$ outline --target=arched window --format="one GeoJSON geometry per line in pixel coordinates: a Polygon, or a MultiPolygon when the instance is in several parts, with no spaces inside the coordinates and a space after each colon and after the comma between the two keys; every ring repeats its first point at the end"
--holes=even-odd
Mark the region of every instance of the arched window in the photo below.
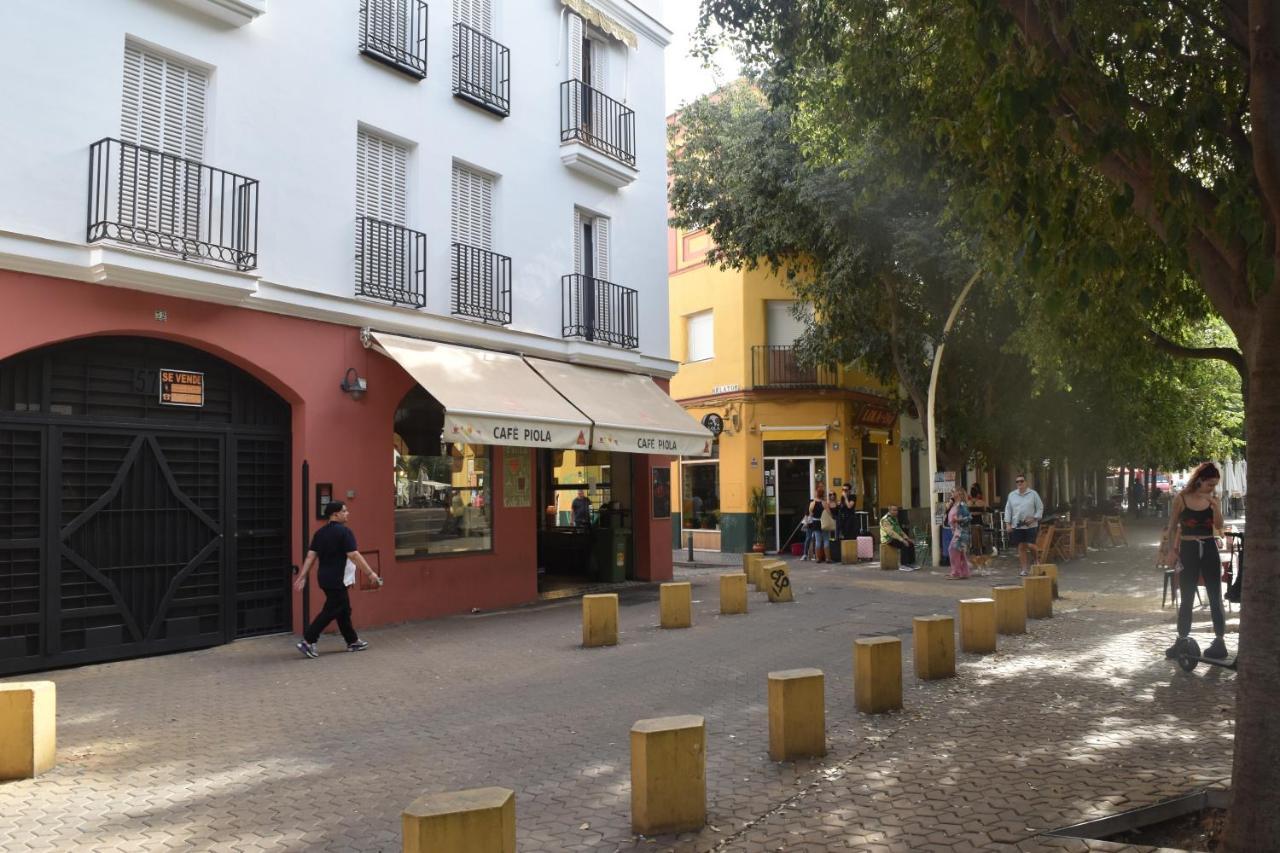
{"type": "Polygon", "coordinates": [[[444,412],[439,403],[420,387],[415,386],[404,398],[396,411],[393,441],[396,553],[398,559],[492,550],[491,449],[488,445],[442,442],[444,412]]]}

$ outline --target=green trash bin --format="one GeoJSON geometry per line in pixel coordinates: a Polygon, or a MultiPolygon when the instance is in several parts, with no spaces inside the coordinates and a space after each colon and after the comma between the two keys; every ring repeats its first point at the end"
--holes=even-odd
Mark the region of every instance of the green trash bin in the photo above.
{"type": "Polygon", "coordinates": [[[593,548],[597,578],[600,582],[613,583],[625,581],[629,570],[629,550],[630,530],[616,528],[595,528],[592,532],[594,537],[593,548]]]}

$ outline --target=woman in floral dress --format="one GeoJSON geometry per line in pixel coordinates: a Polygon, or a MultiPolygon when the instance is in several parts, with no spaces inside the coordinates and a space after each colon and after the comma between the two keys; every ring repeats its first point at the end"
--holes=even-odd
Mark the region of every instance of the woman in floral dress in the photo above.
{"type": "Polygon", "coordinates": [[[947,514],[947,520],[952,532],[948,553],[951,569],[949,579],[966,579],[970,577],[970,569],[967,558],[971,542],[971,517],[967,504],[967,496],[962,489],[957,489],[953,494],[952,503],[947,514]]]}

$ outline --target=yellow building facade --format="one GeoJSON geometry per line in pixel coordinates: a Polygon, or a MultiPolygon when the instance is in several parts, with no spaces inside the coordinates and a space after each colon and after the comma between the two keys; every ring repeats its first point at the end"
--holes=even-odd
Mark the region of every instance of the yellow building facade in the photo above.
{"type": "Polygon", "coordinates": [[[669,233],[669,304],[671,357],[681,365],[670,384],[670,395],[690,413],[712,426],[723,425],[711,460],[681,459],[674,488],[680,523],[673,524],[677,547],[686,547],[691,536],[696,550],[748,551],[759,537],[769,551],[777,551],[803,539],[797,528],[818,483],[830,489],[853,483],[862,523],[872,527],[885,506],[903,504],[904,464],[916,464],[901,452],[900,421],[884,387],[870,377],[851,368],[802,366],[796,358],[794,343],[804,324],[795,314],[795,298],[780,277],[763,268],[751,271],[721,270],[704,262],[710,243],[705,231],[669,233]],[[764,529],[758,536],[749,503],[754,489],[761,489],[766,505],[764,529]]]}

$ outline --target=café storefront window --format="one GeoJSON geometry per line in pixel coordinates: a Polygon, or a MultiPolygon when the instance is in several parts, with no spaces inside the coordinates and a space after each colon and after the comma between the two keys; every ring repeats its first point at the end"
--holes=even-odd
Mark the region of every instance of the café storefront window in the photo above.
{"type": "Polygon", "coordinates": [[[681,525],[683,529],[719,530],[720,523],[718,440],[712,444],[711,459],[682,458],[681,463],[681,525]]]}
{"type": "Polygon", "coordinates": [[[611,505],[614,474],[611,453],[598,451],[569,449],[553,451],[552,468],[552,480],[553,502],[550,508],[553,518],[549,519],[552,527],[585,527],[608,526],[602,524],[601,513],[608,513],[611,505]]]}
{"type": "Polygon", "coordinates": [[[493,548],[492,530],[491,449],[488,445],[442,442],[444,409],[420,387],[415,387],[405,397],[396,413],[393,440],[395,500],[395,550],[398,559],[487,551],[493,548]]]}

